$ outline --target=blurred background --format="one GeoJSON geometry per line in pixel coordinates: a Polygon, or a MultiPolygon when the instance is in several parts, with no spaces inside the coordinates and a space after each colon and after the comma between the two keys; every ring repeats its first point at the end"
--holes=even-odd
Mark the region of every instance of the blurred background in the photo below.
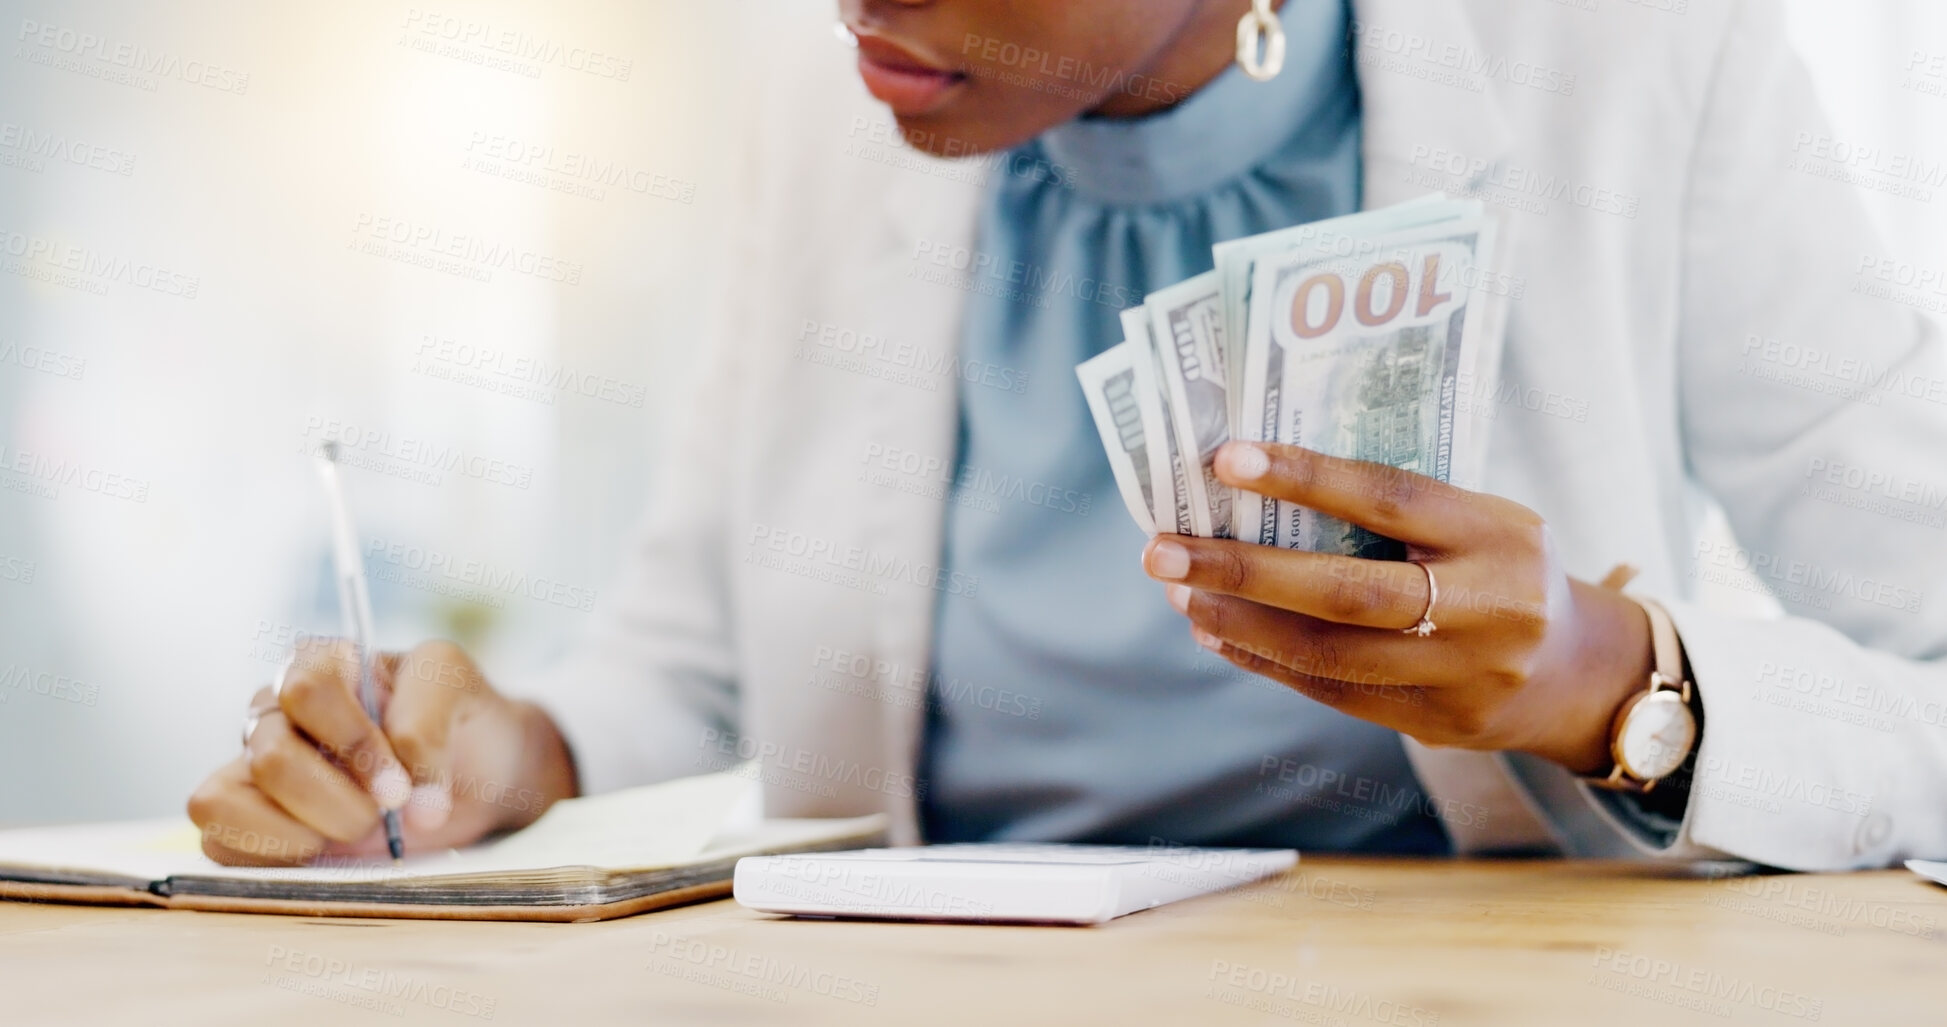
{"type": "MultiPolygon", "coordinates": [[[[306,453],[334,438],[347,454],[349,495],[366,550],[382,644],[398,648],[437,635],[466,643],[496,680],[517,682],[563,646],[608,586],[609,568],[647,496],[665,400],[709,324],[700,298],[732,282],[714,229],[726,211],[744,79],[736,65],[740,19],[764,13],[752,0],[457,2],[428,7],[354,0],[313,8],[215,0],[0,0],[0,540],[0,824],[175,814],[200,777],[235,753],[242,709],[302,633],[337,633],[322,490],[306,453]]],[[[1947,5],[1912,0],[1849,4],[1793,0],[1793,29],[1843,136],[1936,161],[1947,158],[1947,74],[1926,64],[1947,49],[1947,5]]],[[[1928,202],[1868,193],[1896,258],[1947,268],[1947,195],[1928,202]]],[[[1763,604],[1755,590],[1720,589],[1725,604],[1763,604]]],[[[825,34],[804,41],[845,57],[825,34]]]]}

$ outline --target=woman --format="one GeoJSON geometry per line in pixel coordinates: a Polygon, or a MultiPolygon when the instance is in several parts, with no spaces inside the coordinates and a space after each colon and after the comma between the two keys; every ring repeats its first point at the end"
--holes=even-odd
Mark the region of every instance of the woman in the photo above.
{"type": "Polygon", "coordinates": [[[377,811],[404,805],[407,848],[456,844],[529,821],[556,798],[756,761],[773,816],[891,812],[897,837],[1294,845],[1310,849],[1732,856],[1789,868],[1834,869],[1947,853],[1946,549],[1924,518],[1875,515],[1846,490],[1850,468],[1938,487],[1947,439],[1947,359],[1931,324],[1863,287],[1878,252],[1852,191],[1813,172],[1823,123],[1769,4],[1723,0],[1674,19],[1654,10],[1377,0],[1288,0],[1274,16],[1241,0],[841,0],[861,82],[897,121],[895,134],[799,14],[770,15],[748,41],[764,101],[753,121],[738,284],[654,509],[598,627],[527,703],[496,693],[461,651],[436,642],[394,659],[382,731],[364,718],[331,650],[307,650],[255,707],[246,749],[190,800],[212,857],[241,864],[382,851],[377,811]],[[1510,304],[1500,382],[1471,384],[1462,400],[1493,429],[1482,493],[1282,447],[1230,445],[1216,465],[1229,484],[1307,505],[1407,542],[1414,565],[1371,563],[1167,535],[1148,542],[1113,509],[1114,484],[1070,369],[1120,339],[1117,309],[1210,266],[1212,243],[1444,190],[1487,198],[1510,229],[1500,284],[1510,304]],[[1782,620],[1731,616],[1687,601],[1699,579],[1755,568],[1789,611],[1782,620]],[[1722,503],[1743,545],[1698,546],[1700,496],[1722,503]],[[1596,582],[1621,563],[1640,567],[1635,600],[1596,582]]]}

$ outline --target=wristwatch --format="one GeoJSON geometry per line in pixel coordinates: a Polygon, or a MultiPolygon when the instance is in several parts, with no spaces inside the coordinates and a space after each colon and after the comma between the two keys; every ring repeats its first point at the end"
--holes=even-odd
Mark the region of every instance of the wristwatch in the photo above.
{"type": "Polygon", "coordinates": [[[1593,786],[1642,794],[1685,765],[1698,739],[1698,716],[1693,707],[1695,686],[1684,674],[1684,661],[1680,639],[1666,610],[1653,600],[1628,596],[1644,609],[1650,621],[1655,665],[1645,689],[1624,702],[1611,724],[1610,749],[1615,765],[1607,776],[1583,778],[1593,786]]]}

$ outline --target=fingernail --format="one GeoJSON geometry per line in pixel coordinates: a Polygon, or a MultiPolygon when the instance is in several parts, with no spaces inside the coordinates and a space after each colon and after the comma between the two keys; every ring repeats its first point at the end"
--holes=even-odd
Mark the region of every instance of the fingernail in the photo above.
{"type": "Polygon", "coordinates": [[[372,788],[374,796],[382,808],[389,810],[397,810],[406,803],[412,792],[411,780],[400,767],[395,765],[387,767],[379,773],[373,781],[372,788]]]}
{"type": "Polygon", "coordinates": [[[1270,469],[1270,457],[1261,447],[1247,443],[1233,442],[1226,446],[1221,455],[1225,462],[1227,472],[1235,479],[1249,481],[1263,477],[1270,469]]]}
{"type": "Polygon", "coordinates": [[[1192,591],[1188,586],[1177,584],[1166,586],[1166,595],[1170,603],[1179,613],[1188,614],[1192,591]]]}
{"type": "Polygon", "coordinates": [[[1220,650],[1222,642],[1216,637],[1200,628],[1192,628],[1193,638],[1198,644],[1214,652],[1220,650]]]}
{"type": "Polygon", "coordinates": [[[443,825],[448,819],[452,805],[451,793],[446,787],[436,784],[421,784],[413,787],[406,815],[415,827],[428,830],[435,829],[443,825]]]}
{"type": "Polygon", "coordinates": [[[1167,541],[1158,541],[1152,545],[1148,562],[1150,573],[1155,577],[1166,580],[1180,580],[1188,575],[1190,568],[1190,554],[1187,548],[1178,543],[1167,541]]]}

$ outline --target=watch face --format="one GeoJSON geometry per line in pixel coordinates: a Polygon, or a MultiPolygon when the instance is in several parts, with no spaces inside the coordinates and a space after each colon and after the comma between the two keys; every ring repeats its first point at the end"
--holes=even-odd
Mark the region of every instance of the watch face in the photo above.
{"type": "Polygon", "coordinates": [[[1636,702],[1625,717],[1616,742],[1616,756],[1625,771],[1642,780],[1655,780],[1665,777],[1680,767],[1688,757],[1696,739],[1696,723],[1693,713],[1677,692],[1664,690],[1649,693],[1636,702]]]}

